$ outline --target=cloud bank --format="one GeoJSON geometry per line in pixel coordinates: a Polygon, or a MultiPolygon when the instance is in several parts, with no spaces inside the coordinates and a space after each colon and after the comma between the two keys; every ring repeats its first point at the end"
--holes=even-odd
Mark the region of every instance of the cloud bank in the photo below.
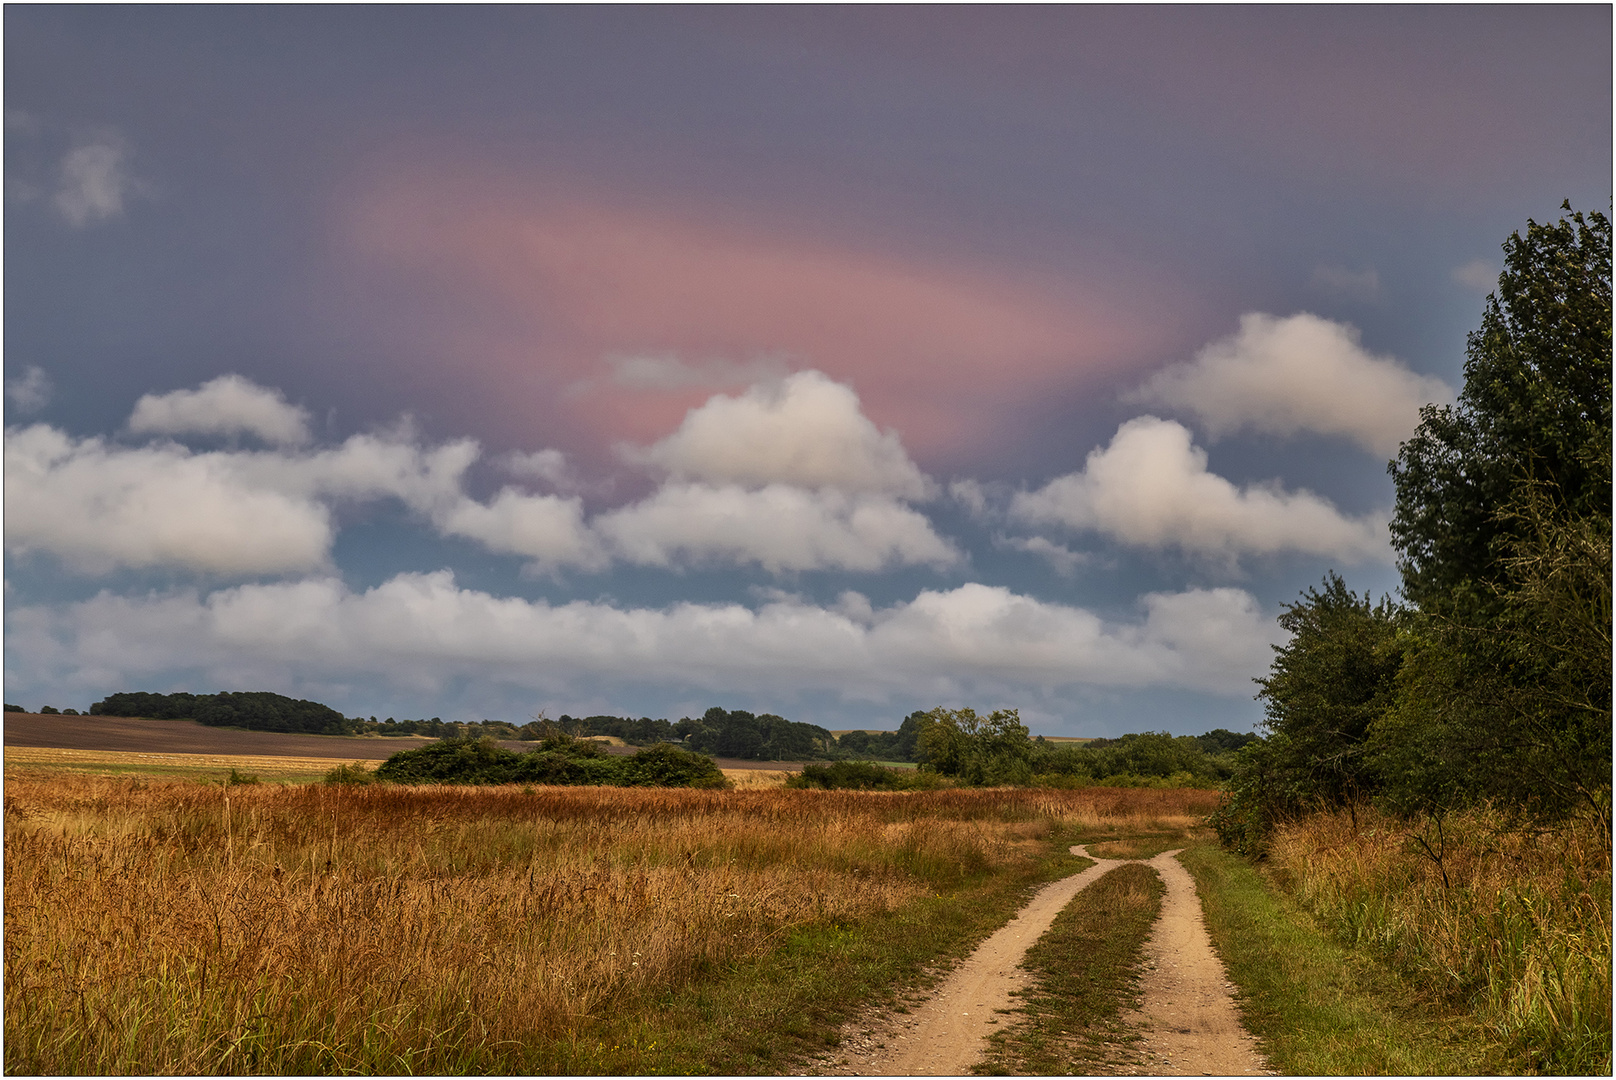
{"type": "Polygon", "coordinates": [[[1141,618],[1116,624],[1080,607],[1045,602],[998,587],[970,584],[881,608],[845,601],[832,610],[788,598],[761,605],[679,603],[663,608],[628,608],[584,601],[555,605],[460,588],[450,571],[402,574],[357,594],[331,578],[133,597],[104,594],[60,608],[24,607],[9,611],[7,662],[62,685],[136,685],[143,677],[181,667],[210,683],[286,685],[293,680],[383,677],[425,693],[462,677],[557,693],[575,691],[595,677],[709,691],[830,692],[848,700],[922,699],[1030,686],[1179,687],[1235,697],[1249,694],[1249,673],[1267,662],[1274,629],[1248,593],[1227,588],[1145,596],[1141,618]]]}
{"type": "MultiPolygon", "coordinates": [[[[910,564],[945,568],[963,561],[960,552],[903,500],[933,490],[892,432],[880,433],[863,414],[853,391],[812,371],[734,397],[718,396],[694,410],[667,440],[628,455],[672,476],[645,499],[586,518],[581,498],[505,487],[484,503],[466,493],[466,476],[482,452],[472,439],[425,446],[406,427],[389,434],[353,436],[334,449],[293,449],[309,439],[307,415],[274,392],[234,375],[218,378],[197,389],[141,397],[127,425],[130,433],[171,436],[252,434],[280,448],[266,451],[198,451],[168,440],[137,448],[75,437],[45,425],[6,431],[6,549],[15,554],[46,551],[77,572],[102,575],[118,568],[175,568],[226,576],[306,572],[327,566],[335,533],[331,508],[338,503],[397,499],[443,535],[467,538],[496,553],[527,557],[535,570],[607,570],[615,561],[657,567],[755,564],[773,573],[828,569],[869,572],[910,564]]],[[[555,484],[570,482],[566,459],[558,450],[507,454],[497,461],[507,473],[555,484]]]]}

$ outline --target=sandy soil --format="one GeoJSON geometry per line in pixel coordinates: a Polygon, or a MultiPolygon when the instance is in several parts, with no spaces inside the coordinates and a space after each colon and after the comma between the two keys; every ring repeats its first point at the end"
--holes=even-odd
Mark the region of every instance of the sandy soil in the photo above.
{"type": "Polygon", "coordinates": [[[1124,1017],[1141,1033],[1145,1064],[1131,1075],[1211,1075],[1240,1076],[1273,1074],[1257,1050],[1255,1039],[1241,1025],[1226,972],[1212,948],[1192,876],[1176,859],[1177,850],[1148,859],[1166,885],[1161,914],[1145,946],[1146,962],[1141,1009],[1124,1017]]]}
{"type": "MultiPolygon", "coordinates": [[[[1146,946],[1147,968],[1140,1011],[1127,1018],[1142,1030],[1144,1063],[1130,1075],[1263,1075],[1268,1073],[1250,1035],[1240,1025],[1223,967],[1210,946],[1192,879],[1174,857],[1176,850],[1149,860],[1098,859],[1096,865],[1042,889],[1012,921],[989,938],[922,1003],[907,1015],[884,1010],[858,1018],[844,1028],[841,1048],[814,1074],[847,1076],[968,1075],[983,1053],[985,1038],[1016,1004],[1011,994],[1028,976],[1019,968],[1021,958],[1075,894],[1125,861],[1147,861],[1162,877],[1167,889],[1161,915],[1146,946]]],[[[1094,859],[1081,844],[1071,851],[1094,859]]]]}
{"type": "MultiPolygon", "coordinates": [[[[1011,992],[1023,986],[1028,975],[1018,966],[1027,949],[1049,928],[1058,912],[1080,891],[1123,862],[1099,858],[1094,866],[1042,888],[1011,921],[981,944],[933,993],[927,1001],[907,1015],[891,1014],[862,1018],[845,1031],[842,1051],[821,1075],[965,1075],[981,1056],[984,1039],[1016,1004],[1011,992]]],[[[1082,845],[1072,847],[1072,853],[1090,858],[1082,845]]]]}

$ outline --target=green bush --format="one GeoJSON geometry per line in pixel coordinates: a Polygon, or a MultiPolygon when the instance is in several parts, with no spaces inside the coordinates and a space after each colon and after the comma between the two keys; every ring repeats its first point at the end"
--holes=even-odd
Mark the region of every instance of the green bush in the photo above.
{"type": "Polygon", "coordinates": [[[665,744],[649,748],[631,757],[612,756],[594,742],[555,733],[527,753],[517,753],[501,747],[491,738],[442,740],[432,745],[394,754],[375,770],[376,779],[405,784],[462,784],[475,785],[526,784],[689,787],[722,788],[729,784],[712,759],[665,744]]]}
{"type": "Polygon", "coordinates": [[[612,759],[621,763],[621,779],[616,782],[624,786],[651,786],[713,788],[728,788],[730,784],[716,764],[708,757],[667,744],[660,744],[640,751],[631,757],[612,759]]]}
{"type": "Polygon", "coordinates": [[[338,785],[368,785],[377,781],[376,774],[361,762],[355,762],[350,765],[338,765],[325,774],[323,783],[338,785]]]}
{"type": "Polygon", "coordinates": [[[797,789],[848,790],[933,790],[950,785],[938,774],[914,770],[889,768],[872,762],[844,760],[821,764],[807,764],[801,773],[791,776],[784,786],[797,789]]]}

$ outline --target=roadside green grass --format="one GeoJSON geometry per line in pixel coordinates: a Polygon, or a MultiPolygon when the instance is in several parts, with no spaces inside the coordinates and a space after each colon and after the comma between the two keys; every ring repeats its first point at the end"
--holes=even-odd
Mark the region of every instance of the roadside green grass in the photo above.
{"type": "Polygon", "coordinates": [[[1138,1038],[1122,1021],[1123,1008],[1136,1007],[1143,946],[1160,911],[1164,887],[1155,870],[1137,862],[1114,869],[1077,895],[1027,954],[1022,964],[1032,977],[1021,1008],[1022,1019],[989,1037],[990,1049],[975,1072],[990,1075],[1090,1075],[1136,1064],[1128,1046],[1138,1038]]]}
{"type": "Polygon", "coordinates": [[[1037,887],[1094,865],[1067,850],[1080,836],[1053,834],[1041,855],[1008,872],[982,875],[943,895],[924,897],[891,914],[859,923],[815,927],[789,935],[772,954],[720,970],[682,991],[648,1000],[623,1000],[615,1010],[620,1019],[593,1026],[588,1036],[559,1046],[544,1071],[562,1074],[653,1075],[760,1075],[803,1070],[830,1056],[838,1043],[837,1028],[858,1011],[875,1003],[905,1012],[908,991],[932,985],[947,973],[938,964],[958,960],[1011,917],[1037,887]]]}
{"type": "Polygon", "coordinates": [[[1479,1075],[1498,1072],[1504,1063],[1475,1020],[1442,1005],[1384,967],[1331,941],[1309,916],[1268,885],[1252,865],[1209,842],[1197,842],[1179,858],[1195,878],[1210,936],[1236,987],[1244,1021],[1274,1069],[1287,1075],[1479,1075]]]}

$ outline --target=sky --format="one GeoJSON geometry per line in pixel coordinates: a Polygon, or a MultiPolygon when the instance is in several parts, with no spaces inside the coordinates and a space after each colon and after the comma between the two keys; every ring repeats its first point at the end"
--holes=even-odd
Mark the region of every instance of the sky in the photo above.
{"type": "Polygon", "coordinates": [[[719,705],[824,725],[891,729],[917,708],[1014,708],[1038,735],[1253,730],[1283,608],[1334,570],[1358,593],[1397,595],[1387,464],[1427,403],[1451,403],[1508,235],[1573,208],[1609,211],[1612,187],[1612,14],[1609,6],[402,6],[5,6],[4,376],[5,701],[82,709],[111,692],[265,690],[321,701],[351,716],[512,720],[603,713],[676,719],[719,705]]]}

